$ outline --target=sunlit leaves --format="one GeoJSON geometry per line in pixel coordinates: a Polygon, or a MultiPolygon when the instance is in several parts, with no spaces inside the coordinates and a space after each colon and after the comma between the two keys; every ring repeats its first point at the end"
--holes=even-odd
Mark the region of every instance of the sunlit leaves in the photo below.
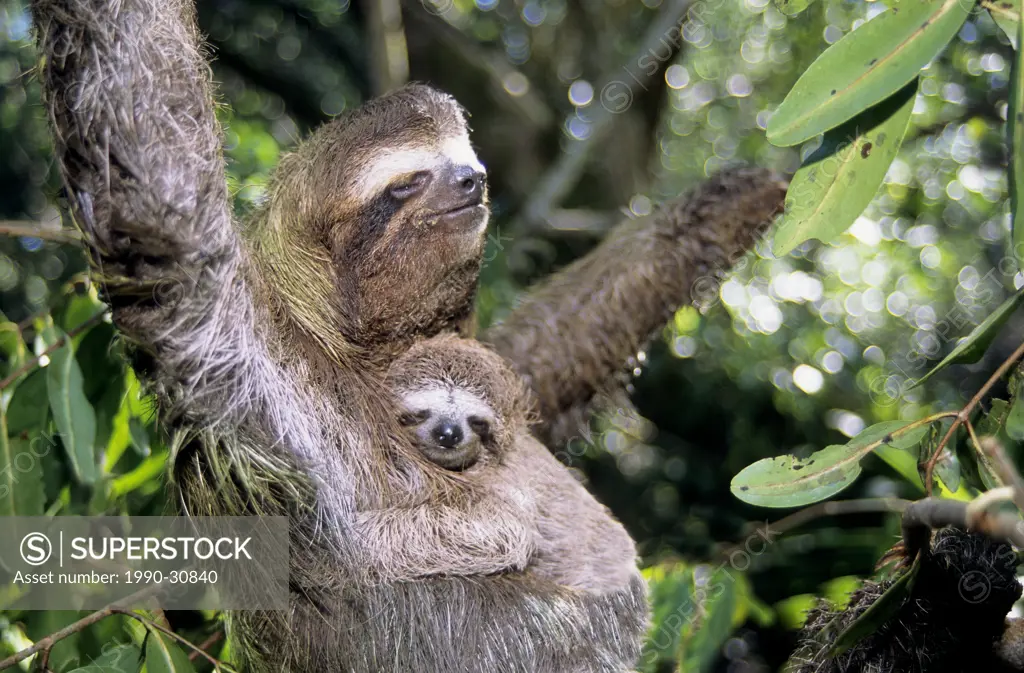
{"type": "Polygon", "coordinates": [[[804,163],[791,180],[786,199],[786,210],[775,231],[772,246],[773,252],[780,257],[811,237],[827,242],[847,229],[861,213],[875,195],[900,147],[910,119],[916,88],[915,83],[906,87],[896,95],[840,127],[826,134],[822,144],[804,163]]]}
{"type": "Polygon", "coordinates": [[[832,45],[803,74],[772,117],[767,128],[768,140],[776,145],[785,146],[798,144],[839,125],[895,93],[916,77],[919,71],[941,51],[968,17],[972,5],[961,0],[905,0],[896,8],[887,10],[832,45]]]}
{"type": "Polygon", "coordinates": [[[913,385],[920,386],[948,366],[956,364],[970,364],[978,361],[986,351],[1001,328],[1024,300],[1024,287],[1006,300],[981,323],[976,327],[936,366],[913,385]]]}

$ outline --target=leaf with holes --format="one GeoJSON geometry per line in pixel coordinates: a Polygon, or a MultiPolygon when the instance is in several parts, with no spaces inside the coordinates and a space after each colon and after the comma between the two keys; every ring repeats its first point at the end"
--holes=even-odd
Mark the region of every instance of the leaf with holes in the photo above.
{"type": "Polygon", "coordinates": [[[795,507],[811,504],[831,497],[851,484],[861,473],[860,460],[866,451],[843,445],[832,445],[814,453],[804,460],[788,455],[763,459],[745,468],[732,479],[730,489],[737,498],[750,504],[768,507],[795,507]]]}
{"type": "Polygon", "coordinates": [[[767,140],[778,146],[795,145],[836,127],[897,92],[918,75],[921,69],[935,57],[957,33],[969,15],[974,3],[961,0],[903,0],[896,8],[888,9],[833,44],[806,70],[772,116],[767,127],[767,140]]]}
{"type": "Polygon", "coordinates": [[[900,147],[911,115],[916,89],[916,81],[894,96],[842,126],[826,134],[822,144],[796,172],[787,191],[785,211],[773,234],[772,249],[776,256],[785,255],[811,237],[827,242],[846,230],[862,212],[875,195],[900,147]]]}
{"type": "Polygon", "coordinates": [[[981,323],[976,327],[937,365],[924,376],[913,384],[912,388],[922,385],[940,371],[953,364],[971,364],[976,362],[980,359],[991,344],[1000,329],[1017,309],[1024,300],[1024,287],[1006,300],[981,323]]]}

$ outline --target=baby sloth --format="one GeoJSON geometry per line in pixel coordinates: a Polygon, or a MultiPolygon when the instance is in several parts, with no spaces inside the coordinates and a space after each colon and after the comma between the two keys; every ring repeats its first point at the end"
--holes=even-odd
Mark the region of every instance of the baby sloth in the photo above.
{"type": "Polygon", "coordinates": [[[404,411],[400,415],[399,422],[411,432],[414,445],[432,462],[448,470],[464,471],[483,460],[486,465],[499,464],[515,441],[516,431],[528,427],[528,393],[520,378],[508,367],[500,356],[475,341],[449,336],[440,336],[417,343],[390,368],[389,381],[404,411]]]}
{"type": "Polygon", "coordinates": [[[392,364],[386,379],[400,406],[400,422],[410,431],[412,443],[428,460],[458,476],[456,492],[413,509],[365,513],[366,524],[386,529],[390,539],[404,541],[383,561],[392,580],[470,570],[477,573],[524,571],[568,587],[598,594],[625,586],[637,572],[634,545],[627,532],[530,433],[531,396],[524,382],[499,355],[477,341],[444,334],[418,342],[392,364]]]}

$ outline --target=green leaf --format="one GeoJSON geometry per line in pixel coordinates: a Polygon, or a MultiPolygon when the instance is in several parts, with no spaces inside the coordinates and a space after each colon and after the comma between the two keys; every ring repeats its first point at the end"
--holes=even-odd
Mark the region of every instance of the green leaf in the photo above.
{"type": "MultiPolygon", "coordinates": [[[[26,634],[29,639],[37,641],[77,621],[81,616],[80,612],[67,610],[27,611],[24,621],[26,634]]],[[[50,652],[49,665],[53,671],[66,671],[77,666],[83,661],[82,642],[82,632],[71,633],[67,638],[56,642],[50,652]]],[[[99,673],[100,669],[92,669],[87,673],[99,673]]],[[[76,673],[83,669],[75,668],[76,673]]]]}
{"type": "Polygon", "coordinates": [[[978,361],[984,354],[1001,328],[1024,300],[1024,287],[1006,300],[981,323],[976,327],[937,365],[924,376],[913,384],[912,388],[922,385],[937,373],[950,365],[957,364],[970,364],[978,361]]]}
{"type": "Polygon", "coordinates": [[[18,436],[34,431],[43,431],[48,417],[48,399],[46,373],[45,369],[36,369],[20,382],[15,389],[7,409],[7,431],[12,436],[18,436]]]}
{"type": "MultiPolygon", "coordinates": [[[[875,454],[911,483],[923,490],[924,486],[918,474],[919,448],[929,430],[929,425],[923,425],[893,437],[890,442],[883,443],[874,449],[875,454]]],[[[908,421],[890,421],[874,425],[864,430],[851,441],[863,446],[882,439],[903,427],[908,425],[908,421]]]]}
{"type": "Polygon", "coordinates": [[[916,89],[916,81],[884,102],[852,120],[847,124],[826,134],[822,144],[799,168],[791,181],[787,194],[785,211],[773,235],[772,251],[778,256],[784,255],[811,237],[827,242],[848,228],[874,197],[901,145],[912,112],[916,89]]]}
{"type": "Polygon", "coordinates": [[[18,368],[24,361],[26,349],[18,326],[10,322],[1,322],[0,327],[0,378],[5,378],[18,368]]]}
{"type": "MultiPolygon", "coordinates": [[[[1011,410],[1008,402],[994,397],[990,402],[990,408],[987,414],[983,416],[976,426],[976,435],[980,438],[987,436],[1000,438],[1003,431],[1011,410]]],[[[965,448],[964,454],[969,454],[976,463],[980,480],[985,490],[1005,486],[987,455],[975,448],[972,441],[964,442],[965,448]]]]}
{"type": "Polygon", "coordinates": [[[955,491],[959,488],[961,480],[961,474],[960,465],[957,457],[953,451],[948,447],[944,447],[934,466],[933,475],[937,478],[951,491],[955,491]]]}
{"type": "Polygon", "coordinates": [[[926,423],[903,432],[899,431],[915,422],[910,421],[887,421],[870,426],[851,439],[847,446],[860,449],[877,442],[882,442],[884,446],[888,446],[898,450],[910,450],[919,445],[926,435],[930,426],[926,423]]]}
{"type": "MultiPolygon", "coordinates": [[[[1019,262],[1024,261],[1024,195],[1024,168],[1021,164],[1024,160],[1024,49],[1017,47],[1011,71],[1010,92],[1007,113],[1007,125],[1010,151],[1008,166],[1008,179],[1010,195],[1012,220],[1012,240],[1014,254],[1019,262]]],[[[1016,45],[1024,44],[1024,21],[1018,21],[1016,45]]],[[[1018,7],[1018,19],[1020,18],[1020,7],[1018,7]]]]}
{"type": "Polygon", "coordinates": [[[919,556],[910,569],[893,582],[877,600],[861,614],[844,630],[839,634],[827,656],[829,658],[840,655],[861,640],[875,631],[887,622],[899,609],[910,595],[916,579],[920,565],[919,556]]]}
{"type": "Polygon", "coordinates": [[[929,428],[928,423],[906,429],[918,421],[888,421],[868,427],[844,445],[831,445],[803,460],[788,455],[760,460],[744,469],[732,479],[731,488],[734,495],[745,502],[766,507],[789,507],[806,505],[826,499],[837,493],[854,481],[860,473],[860,460],[869,453],[885,446],[898,450],[910,450],[922,441],[929,428]]]}
{"type": "Polygon", "coordinates": [[[696,613],[697,608],[694,604],[692,576],[692,569],[681,563],[665,562],[647,569],[643,573],[649,589],[651,612],[650,637],[646,640],[642,661],[646,664],[644,670],[656,671],[658,662],[676,662],[681,655],[680,648],[682,623],[690,616],[696,613]]]}
{"type": "MultiPolygon", "coordinates": [[[[733,631],[733,614],[736,608],[736,583],[733,577],[723,570],[712,572],[705,572],[706,580],[702,583],[695,582],[694,591],[695,598],[700,605],[695,615],[684,622],[682,629],[682,655],[679,670],[697,673],[710,671],[719,657],[720,650],[733,631]]],[[[695,580],[701,573],[695,571],[695,580]]]]}
{"type": "Polygon", "coordinates": [[[84,667],[74,669],[71,673],[137,673],[141,665],[141,651],[133,645],[120,645],[106,650],[102,655],[84,667]]]}
{"type": "MultiPolygon", "coordinates": [[[[61,316],[59,323],[60,327],[66,331],[74,330],[91,319],[97,314],[106,310],[106,306],[90,292],[88,293],[75,293],[69,298],[61,316]]],[[[95,328],[90,328],[87,332],[95,328]]]]}
{"type": "Polygon", "coordinates": [[[44,511],[44,496],[43,473],[41,455],[35,455],[34,446],[29,440],[8,437],[5,432],[0,438],[0,516],[33,516],[42,515],[44,511]]]}
{"type": "Polygon", "coordinates": [[[145,655],[147,669],[147,673],[194,673],[194,667],[182,650],[167,636],[152,630],[146,640],[145,655]]]}
{"type": "Polygon", "coordinates": [[[848,446],[832,445],[814,453],[804,461],[789,455],[763,459],[747,467],[733,478],[730,489],[736,497],[747,503],[767,507],[795,507],[814,503],[831,497],[851,484],[861,473],[860,460],[866,452],[848,446]]]}
{"type": "Polygon", "coordinates": [[[815,1],[813,0],[774,0],[774,4],[781,13],[788,16],[795,16],[803,11],[815,1]]]}
{"type": "Polygon", "coordinates": [[[903,0],[898,6],[883,12],[831,46],[804,72],[772,117],[767,127],[767,140],[778,146],[795,145],[837,126],[895,93],[916,77],[921,69],[931,61],[957,33],[973,7],[973,3],[960,0],[903,0]]]}
{"type": "Polygon", "coordinates": [[[141,456],[149,456],[151,449],[149,435],[145,426],[138,418],[132,418],[128,420],[131,440],[132,445],[141,456]]]}
{"type": "MultiPolygon", "coordinates": [[[[84,380],[70,344],[66,341],[50,354],[51,363],[46,367],[48,397],[56,426],[74,473],[78,480],[87,484],[93,484],[99,476],[94,448],[96,429],[95,413],[84,392],[84,380]]],[[[51,325],[44,327],[44,340],[52,345],[64,334],[51,325]]]]}
{"type": "Polygon", "coordinates": [[[994,21],[1007,36],[1015,49],[1019,43],[1018,39],[1020,3],[1019,0],[995,0],[986,5],[988,12],[994,21]]]}
{"type": "Polygon", "coordinates": [[[1014,380],[1015,386],[1014,394],[1011,406],[1005,422],[1005,430],[1008,436],[1012,439],[1018,441],[1024,440],[1024,378],[1018,378],[1014,380]]]}

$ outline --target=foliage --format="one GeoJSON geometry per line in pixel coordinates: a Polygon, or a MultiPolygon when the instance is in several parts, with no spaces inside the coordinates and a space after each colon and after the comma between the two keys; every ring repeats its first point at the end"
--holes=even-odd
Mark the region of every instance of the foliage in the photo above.
{"type": "MultiPolygon", "coordinates": [[[[635,56],[638,39],[662,3],[458,0],[430,7],[404,6],[412,75],[451,90],[473,112],[474,138],[490,170],[495,213],[479,305],[484,322],[499,318],[526,284],[587,251],[597,238],[583,229],[527,226],[515,219],[553,163],[588,143],[607,102],[605,81],[627,83],[630,103],[595,147],[563,205],[636,216],[731,161],[751,161],[790,173],[789,208],[766,245],[723,282],[711,307],[683,307],[638,362],[631,402],[614,405],[560,453],[641,543],[656,617],[642,670],[724,670],[731,665],[776,667],[787,657],[803,612],[835,577],[866,576],[895,531],[895,519],[878,514],[812,522],[796,534],[745,535],[748,520],[765,521],[763,506],[795,507],[833,496],[922,495],[930,456],[937,489],[967,499],[1001,482],[970,436],[997,435],[1015,458],[1024,439],[1023,376],[989,378],[1018,346],[1021,227],[1011,227],[1020,206],[1020,112],[1019,6],[942,1],[777,0],[698,0],[680,33],[665,38],[678,47],[635,56]],[[650,61],[662,68],[647,89],[628,84],[650,61]]],[[[157,413],[125,365],[115,330],[105,319],[76,247],[35,238],[0,238],[0,379],[0,487],[0,514],[156,514],[165,511],[165,447],[157,413]]],[[[229,174],[239,214],[259,203],[272,167],[305,129],[369,96],[365,18],[357,2],[204,0],[198,3],[201,26],[216,50],[229,174]]],[[[0,0],[0,218],[56,223],[62,206],[50,156],[24,2],[0,0]]],[[[180,670],[182,647],[128,616],[114,615],[59,643],[49,654],[52,671],[93,670],[107,662],[118,670],[180,670]]],[[[2,656],[26,646],[81,617],[78,613],[4,612],[2,656]]],[[[192,644],[222,629],[218,613],[169,613],[166,622],[192,644]]],[[[201,656],[190,665],[209,670],[201,656]]]]}

